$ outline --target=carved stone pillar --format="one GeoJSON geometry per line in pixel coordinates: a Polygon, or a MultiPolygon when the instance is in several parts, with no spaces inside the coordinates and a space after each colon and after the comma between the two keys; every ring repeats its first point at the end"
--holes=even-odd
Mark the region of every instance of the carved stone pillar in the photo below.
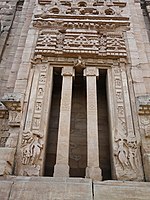
{"type": "Polygon", "coordinates": [[[144,172],[146,181],[150,181],[150,95],[145,95],[147,96],[141,96],[137,97],[138,112],[139,116],[140,131],[142,140],[142,148],[143,158],[144,172]]]}
{"type": "Polygon", "coordinates": [[[108,83],[107,93],[108,98],[110,126],[110,139],[112,146],[111,152],[112,158],[112,178],[119,180],[135,180],[139,181],[143,180],[143,174],[141,158],[140,151],[140,142],[139,137],[135,131],[134,128],[130,98],[125,65],[124,63],[120,64],[115,62],[111,69],[108,69],[107,77],[108,83]]]}
{"type": "Polygon", "coordinates": [[[97,103],[97,95],[96,80],[96,76],[98,76],[98,69],[94,67],[87,67],[84,71],[84,76],[86,76],[87,92],[87,160],[86,177],[90,178],[94,180],[101,180],[102,178],[101,174],[101,170],[99,166],[99,155],[98,136],[98,122],[97,103]]]}
{"type": "Polygon", "coordinates": [[[60,112],[59,125],[58,136],[57,151],[56,164],[54,170],[54,176],[57,177],[69,177],[69,164],[68,166],[69,158],[69,149],[70,129],[71,112],[72,92],[72,83],[74,74],[74,70],[73,67],[64,67],[62,70],[62,74],[63,78],[62,87],[61,99],[60,112]]]}

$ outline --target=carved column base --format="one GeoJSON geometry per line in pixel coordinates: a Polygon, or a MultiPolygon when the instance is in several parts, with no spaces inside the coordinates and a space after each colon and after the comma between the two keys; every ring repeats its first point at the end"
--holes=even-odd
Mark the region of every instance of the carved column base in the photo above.
{"type": "Polygon", "coordinates": [[[54,168],[54,175],[52,176],[57,177],[69,177],[69,165],[63,164],[56,164],[54,168]]]}
{"type": "Polygon", "coordinates": [[[101,173],[101,169],[98,167],[87,167],[86,170],[86,178],[90,178],[94,180],[101,181],[102,179],[101,173]]]}

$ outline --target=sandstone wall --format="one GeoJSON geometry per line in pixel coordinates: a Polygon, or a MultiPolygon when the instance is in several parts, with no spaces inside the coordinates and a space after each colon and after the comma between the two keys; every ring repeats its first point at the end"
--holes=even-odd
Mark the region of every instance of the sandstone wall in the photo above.
{"type": "Polygon", "coordinates": [[[22,199],[27,200],[42,200],[40,199],[47,200],[100,200],[98,199],[107,200],[109,199],[114,200],[127,200],[125,199],[132,200],[134,199],[139,200],[149,200],[150,194],[149,196],[150,190],[150,183],[124,182],[113,181],[95,182],[94,183],[89,179],[69,178],[55,178],[41,177],[37,178],[23,177],[7,177],[0,180],[0,199],[7,200],[18,200],[22,199]]]}

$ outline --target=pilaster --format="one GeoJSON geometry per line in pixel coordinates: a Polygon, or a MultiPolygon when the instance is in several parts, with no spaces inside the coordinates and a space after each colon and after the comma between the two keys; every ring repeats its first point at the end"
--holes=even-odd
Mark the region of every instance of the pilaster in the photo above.
{"type": "Polygon", "coordinates": [[[74,70],[73,67],[64,67],[62,70],[62,74],[63,78],[62,87],[61,99],[60,112],[59,125],[58,136],[57,151],[56,164],[54,170],[54,176],[57,177],[69,177],[69,164],[68,166],[69,158],[69,148],[70,128],[71,112],[72,92],[72,83],[74,74],[74,70]]]}
{"type": "Polygon", "coordinates": [[[84,76],[86,76],[87,92],[87,160],[86,177],[96,180],[101,180],[102,178],[101,174],[101,170],[99,166],[99,155],[98,136],[98,122],[97,103],[97,93],[96,82],[96,78],[98,75],[98,69],[94,67],[87,67],[84,71],[84,76]]]}

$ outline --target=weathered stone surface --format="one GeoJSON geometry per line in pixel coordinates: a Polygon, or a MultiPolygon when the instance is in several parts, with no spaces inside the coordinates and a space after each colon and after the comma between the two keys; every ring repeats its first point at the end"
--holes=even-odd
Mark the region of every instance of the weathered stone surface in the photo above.
{"type": "Polygon", "coordinates": [[[100,200],[98,199],[105,200],[109,200],[107,199],[116,200],[127,200],[125,199],[132,200],[134,199],[139,200],[149,200],[150,195],[150,183],[144,183],[130,182],[112,181],[107,181],[103,182],[94,182],[94,200],[100,200]]]}
{"type": "Polygon", "coordinates": [[[40,199],[47,200],[45,199],[54,200],[54,199],[61,200],[92,200],[92,184],[91,180],[85,179],[77,179],[71,178],[73,179],[61,178],[51,178],[45,177],[36,178],[20,177],[15,179],[14,182],[11,192],[9,200],[18,200],[22,199],[27,200],[42,200],[40,199]]]}
{"type": "Polygon", "coordinates": [[[13,182],[14,181],[10,181],[0,180],[0,199],[7,200],[9,200],[11,189],[13,182]]]}
{"type": "Polygon", "coordinates": [[[9,148],[1,147],[0,150],[0,175],[5,175],[12,174],[13,167],[14,161],[15,149],[13,148],[9,148]]]}

